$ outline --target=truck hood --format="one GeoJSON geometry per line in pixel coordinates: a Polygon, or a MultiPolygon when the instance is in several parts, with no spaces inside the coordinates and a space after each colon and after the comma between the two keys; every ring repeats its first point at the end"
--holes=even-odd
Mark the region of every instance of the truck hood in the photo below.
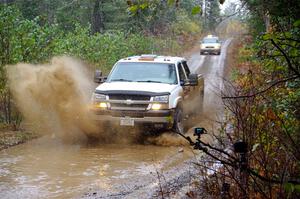
{"type": "Polygon", "coordinates": [[[104,83],[100,85],[96,88],[96,92],[101,92],[114,91],[133,91],[137,92],[141,91],[142,92],[161,93],[167,92],[172,93],[170,92],[178,86],[173,84],[154,83],[134,82],[110,82],[108,83],[104,83]]]}

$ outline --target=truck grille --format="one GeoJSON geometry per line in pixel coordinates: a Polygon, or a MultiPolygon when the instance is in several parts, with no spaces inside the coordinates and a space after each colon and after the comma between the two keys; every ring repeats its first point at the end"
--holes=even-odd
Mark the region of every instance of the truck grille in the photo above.
{"type": "Polygon", "coordinates": [[[113,112],[112,115],[114,117],[123,117],[127,116],[131,117],[140,118],[144,117],[144,113],[139,111],[133,111],[135,112],[131,111],[120,111],[116,112],[113,112]]]}
{"type": "Polygon", "coordinates": [[[146,110],[146,109],[148,106],[148,104],[130,104],[130,105],[122,103],[110,103],[111,105],[111,109],[120,110],[146,110]]]}
{"type": "Polygon", "coordinates": [[[128,95],[120,94],[110,94],[109,97],[110,105],[112,110],[118,110],[137,111],[141,111],[146,110],[149,104],[151,96],[143,95],[134,95],[126,94],[128,95]]]}
{"type": "Polygon", "coordinates": [[[130,99],[131,100],[141,100],[148,101],[150,100],[150,96],[142,95],[131,95],[127,94],[129,95],[119,94],[110,94],[109,97],[110,100],[126,100],[130,99]]]}

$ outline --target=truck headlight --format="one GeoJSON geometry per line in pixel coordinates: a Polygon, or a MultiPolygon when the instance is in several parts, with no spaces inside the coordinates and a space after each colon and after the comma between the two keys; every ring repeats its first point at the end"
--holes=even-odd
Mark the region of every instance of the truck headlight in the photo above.
{"type": "Polygon", "coordinates": [[[169,95],[165,95],[161,96],[157,96],[153,97],[153,101],[155,102],[168,103],[169,99],[169,95]]]}
{"type": "Polygon", "coordinates": [[[93,93],[92,97],[92,101],[94,102],[98,102],[104,100],[106,100],[106,95],[103,94],[93,93]]]}
{"type": "Polygon", "coordinates": [[[106,98],[106,95],[103,94],[93,93],[92,98],[92,107],[95,108],[107,109],[109,106],[109,104],[105,102],[106,98]]]}
{"type": "Polygon", "coordinates": [[[151,110],[159,110],[168,109],[168,104],[163,103],[165,104],[157,103],[153,103],[151,106],[151,110]]]}
{"type": "Polygon", "coordinates": [[[102,102],[99,103],[95,103],[95,107],[100,108],[107,109],[108,105],[106,104],[108,103],[102,102]]]}
{"type": "Polygon", "coordinates": [[[154,110],[160,110],[161,108],[161,104],[152,104],[152,105],[151,109],[154,110]]]}

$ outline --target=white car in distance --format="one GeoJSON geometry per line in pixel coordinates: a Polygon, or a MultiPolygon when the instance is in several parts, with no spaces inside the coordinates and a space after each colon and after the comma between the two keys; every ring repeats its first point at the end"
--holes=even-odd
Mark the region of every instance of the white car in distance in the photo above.
{"type": "Polygon", "coordinates": [[[220,42],[218,37],[217,36],[209,35],[205,37],[204,37],[202,41],[200,43],[200,53],[201,55],[208,54],[213,54],[220,55],[221,53],[221,42],[220,42]]]}

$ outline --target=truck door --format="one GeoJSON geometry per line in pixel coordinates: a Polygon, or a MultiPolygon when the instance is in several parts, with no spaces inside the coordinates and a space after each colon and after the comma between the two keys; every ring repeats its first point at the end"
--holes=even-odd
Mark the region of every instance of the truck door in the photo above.
{"type": "MultiPolygon", "coordinates": [[[[198,75],[198,82],[197,86],[189,86],[189,95],[188,102],[186,106],[185,110],[188,115],[191,114],[198,114],[202,112],[203,108],[204,90],[204,81],[203,77],[199,77],[198,75]]],[[[188,66],[186,61],[184,59],[182,62],[182,63],[183,68],[186,75],[188,78],[191,73],[188,66]]]]}
{"type": "MultiPolygon", "coordinates": [[[[190,86],[190,88],[189,88],[192,96],[193,95],[194,95],[200,92],[202,85],[198,84],[197,86],[190,86]]],[[[187,77],[188,78],[191,73],[189,68],[187,64],[187,62],[185,59],[183,62],[182,60],[182,65],[185,73],[187,77]]],[[[199,84],[199,79],[198,82],[199,84]]]]}
{"type": "MultiPolygon", "coordinates": [[[[198,88],[199,90],[199,85],[197,86],[191,86],[187,84],[187,85],[184,86],[185,94],[184,100],[183,103],[184,114],[186,115],[190,115],[194,113],[198,103],[199,103],[198,100],[199,100],[197,96],[199,95],[198,92],[199,94],[198,88]]],[[[180,65],[179,68],[182,68],[184,74],[183,76],[187,79],[184,81],[189,82],[188,79],[188,78],[191,73],[188,66],[186,61],[184,60],[183,60],[180,65]]]]}
{"type": "Polygon", "coordinates": [[[187,77],[191,74],[191,73],[187,64],[187,62],[185,59],[183,62],[182,60],[182,64],[187,77]]]}
{"type": "Polygon", "coordinates": [[[190,86],[189,86],[185,84],[189,81],[188,80],[186,73],[182,64],[183,63],[178,63],[178,68],[180,83],[182,85],[183,89],[183,93],[184,93],[183,97],[184,103],[188,100],[190,93],[190,86]]]}

